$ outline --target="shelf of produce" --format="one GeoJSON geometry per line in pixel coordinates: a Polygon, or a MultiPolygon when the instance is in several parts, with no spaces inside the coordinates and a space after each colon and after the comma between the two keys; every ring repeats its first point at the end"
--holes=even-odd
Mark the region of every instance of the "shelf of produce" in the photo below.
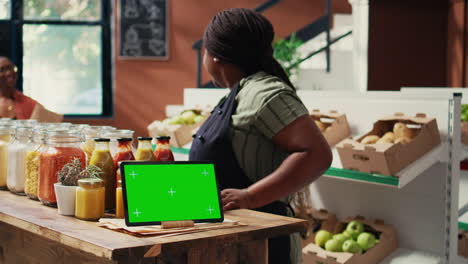
{"type": "Polygon", "coordinates": [[[186,146],[178,148],[176,147],[171,146],[171,149],[173,153],[174,157],[176,161],[186,161],[188,160],[188,156],[190,151],[190,147],[186,147],[186,146]]]}
{"type": "Polygon", "coordinates": [[[441,144],[416,161],[411,164],[401,171],[396,176],[389,176],[385,175],[361,172],[342,168],[337,150],[333,149],[334,160],[332,166],[325,174],[325,176],[330,177],[362,182],[387,186],[397,188],[402,188],[412,181],[418,176],[438,162],[443,161],[443,156],[446,152],[446,144],[441,144]]]}
{"type": "Polygon", "coordinates": [[[459,229],[463,230],[468,231],[468,212],[463,213],[459,218],[458,223],[458,225],[459,229]]]}
{"type": "Polygon", "coordinates": [[[382,264],[413,264],[417,263],[432,264],[436,264],[443,263],[442,258],[432,253],[414,250],[403,248],[399,248],[394,251],[391,255],[387,256],[384,260],[379,263],[382,264]]]}
{"type": "Polygon", "coordinates": [[[459,213],[462,214],[466,212],[468,212],[468,170],[461,170],[460,173],[459,202],[459,213]]]}

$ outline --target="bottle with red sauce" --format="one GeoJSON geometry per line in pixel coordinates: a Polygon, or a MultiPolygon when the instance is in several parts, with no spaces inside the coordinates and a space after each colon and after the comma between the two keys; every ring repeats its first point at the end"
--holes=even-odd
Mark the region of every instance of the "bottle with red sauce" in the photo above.
{"type": "Polygon", "coordinates": [[[114,167],[115,167],[117,171],[116,176],[117,174],[117,182],[121,179],[119,167],[119,163],[122,161],[135,160],[134,153],[133,155],[132,148],[132,138],[118,138],[117,140],[118,148],[113,158],[114,162],[114,167]]]}
{"type": "Polygon", "coordinates": [[[154,152],[154,154],[156,161],[174,161],[174,157],[172,151],[171,152],[169,141],[170,143],[170,137],[168,136],[160,136],[155,139],[157,139],[157,143],[156,148],[154,152]]]}

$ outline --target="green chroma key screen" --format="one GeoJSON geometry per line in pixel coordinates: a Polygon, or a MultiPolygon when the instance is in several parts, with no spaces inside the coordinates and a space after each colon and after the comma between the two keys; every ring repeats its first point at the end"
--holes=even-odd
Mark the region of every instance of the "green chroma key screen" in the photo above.
{"type": "Polygon", "coordinates": [[[122,162],[121,169],[126,224],[130,226],[154,224],[159,224],[163,221],[193,220],[196,222],[216,222],[223,221],[223,217],[216,179],[214,166],[212,163],[188,162],[173,162],[169,163],[151,162],[122,162]]]}

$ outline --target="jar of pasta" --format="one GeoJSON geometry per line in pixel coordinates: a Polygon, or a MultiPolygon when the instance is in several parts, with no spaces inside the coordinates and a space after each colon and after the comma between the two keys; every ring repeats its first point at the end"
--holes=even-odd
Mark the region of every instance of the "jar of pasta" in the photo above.
{"type": "Polygon", "coordinates": [[[100,219],[104,214],[105,198],[105,194],[104,181],[100,179],[96,178],[86,178],[78,180],[78,184],[79,186],[76,191],[75,212],[75,217],[84,220],[94,221],[100,219]]]}
{"type": "Polygon", "coordinates": [[[8,146],[10,142],[11,138],[11,134],[12,128],[9,126],[0,126],[0,190],[6,190],[7,188],[7,176],[8,146]]]}
{"type": "Polygon", "coordinates": [[[56,207],[56,198],[54,188],[54,184],[58,182],[57,173],[62,170],[63,166],[77,157],[81,162],[83,170],[86,166],[86,157],[84,151],[79,147],[83,140],[82,134],[78,131],[74,130],[53,130],[47,132],[45,138],[46,146],[39,156],[39,176],[38,197],[41,202],[46,205],[56,207]]]}
{"type": "Polygon", "coordinates": [[[100,133],[101,127],[99,126],[89,126],[83,128],[82,132],[85,138],[85,141],[80,145],[81,149],[85,152],[86,156],[86,164],[88,164],[95,147],[95,144],[94,139],[98,138],[100,133]]]}
{"type": "Polygon", "coordinates": [[[25,191],[26,195],[31,199],[38,200],[37,194],[38,192],[39,170],[39,156],[41,152],[45,150],[44,138],[48,128],[40,127],[34,130],[29,147],[26,154],[26,168],[25,191]]]}
{"type": "Polygon", "coordinates": [[[7,186],[10,192],[21,195],[24,195],[26,166],[26,154],[32,133],[32,128],[28,127],[18,127],[16,129],[13,141],[8,145],[8,149],[7,182],[7,186]]]}

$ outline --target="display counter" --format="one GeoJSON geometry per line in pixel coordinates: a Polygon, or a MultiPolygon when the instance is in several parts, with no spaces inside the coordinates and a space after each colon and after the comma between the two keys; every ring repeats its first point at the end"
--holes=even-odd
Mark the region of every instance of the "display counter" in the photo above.
{"type": "Polygon", "coordinates": [[[5,191],[0,191],[0,263],[151,263],[267,263],[267,238],[298,232],[304,232],[307,228],[307,222],[303,220],[258,212],[250,210],[236,210],[227,212],[224,217],[247,225],[246,226],[208,231],[162,238],[154,237],[137,237],[99,227],[97,223],[79,220],[73,217],[60,216],[56,209],[44,206],[23,196],[18,196],[5,191]]]}

